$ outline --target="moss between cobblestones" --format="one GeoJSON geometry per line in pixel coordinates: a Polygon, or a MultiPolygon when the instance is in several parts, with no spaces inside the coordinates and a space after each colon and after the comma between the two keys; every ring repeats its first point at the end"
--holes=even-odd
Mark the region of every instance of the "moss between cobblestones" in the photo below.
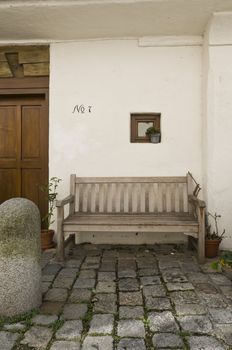
{"type": "Polygon", "coordinates": [[[19,316],[9,317],[11,318],[5,318],[1,320],[4,320],[4,324],[11,324],[19,322],[23,322],[24,323],[26,327],[24,329],[15,331],[13,330],[9,331],[11,332],[15,332],[19,333],[19,337],[16,342],[12,350],[27,350],[32,349],[26,345],[24,345],[20,344],[21,340],[23,339],[24,335],[29,329],[32,325],[32,318],[40,312],[38,311],[40,310],[36,309],[31,310],[31,311],[19,316]]]}
{"type": "Polygon", "coordinates": [[[33,317],[39,313],[39,311],[38,309],[34,309],[22,315],[11,317],[0,317],[0,325],[1,329],[5,324],[11,324],[15,323],[22,322],[27,326],[31,326],[32,322],[31,321],[33,317]]]}
{"type": "MultiPolygon", "coordinates": [[[[141,289],[141,290],[143,301],[144,316],[143,321],[145,329],[145,339],[144,339],[146,347],[148,350],[152,350],[154,349],[152,341],[152,334],[149,328],[148,311],[146,307],[145,301],[145,297],[143,293],[143,289],[141,289]]],[[[136,263],[136,272],[138,277],[137,278],[139,279],[140,285],[142,285],[141,281],[141,277],[139,276],[138,275],[138,269],[137,260],[136,263]]]]}

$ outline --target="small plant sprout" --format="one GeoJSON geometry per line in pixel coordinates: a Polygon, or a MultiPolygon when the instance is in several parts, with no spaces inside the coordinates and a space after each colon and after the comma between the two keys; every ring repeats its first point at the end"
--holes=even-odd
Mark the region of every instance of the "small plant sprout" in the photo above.
{"type": "Polygon", "coordinates": [[[221,218],[221,215],[220,215],[215,212],[215,214],[214,215],[209,212],[208,213],[208,218],[212,218],[214,223],[214,229],[212,233],[211,229],[211,225],[207,225],[206,234],[206,238],[210,240],[214,240],[217,239],[221,241],[223,239],[225,232],[225,228],[220,234],[218,226],[218,219],[221,218]]]}
{"type": "Polygon", "coordinates": [[[48,202],[48,212],[42,219],[42,221],[47,229],[49,229],[50,225],[55,221],[52,219],[55,208],[55,202],[58,194],[57,191],[58,184],[62,181],[61,179],[56,177],[52,177],[47,184],[40,186],[40,190],[43,192],[45,197],[48,202]]]}

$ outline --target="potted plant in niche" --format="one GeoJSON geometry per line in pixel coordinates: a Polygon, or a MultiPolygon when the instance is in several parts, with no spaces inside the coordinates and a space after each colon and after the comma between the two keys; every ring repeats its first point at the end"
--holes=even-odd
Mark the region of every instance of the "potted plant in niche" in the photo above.
{"type": "Polygon", "coordinates": [[[44,193],[45,199],[47,200],[48,204],[48,210],[47,214],[43,217],[42,218],[43,227],[45,227],[45,228],[41,230],[41,245],[43,250],[51,248],[55,247],[54,246],[53,238],[54,236],[54,230],[50,229],[50,225],[55,221],[52,219],[55,208],[55,202],[58,194],[57,191],[58,184],[62,180],[56,177],[52,177],[47,184],[40,186],[40,190],[44,193]]]}
{"type": "Polygon", "coordinates": [[[160,135],[160,130],[156,129],[153,125],[153,127],[149,127],[146,131],[146,135],[148,135],[150,139],[150,142],[153,143],[159,143],[160,141],[161,133],[160,135]]]}
{"type": "Polygon", "coordinates": [[[206,231],[205,248],[205,254],[207,258],[212,258],[217,256],[218,254],[219,246],[222,240],[225,233],[225,230],[222,231],[222,233],[219,233],[218,222],[218,218],[221,218],[221,215],[218,215],[216,212],[213,216],[212,214],[208,212],[208,217],[210,217],[213,219],[215,228],[212,232],[211,227],[211,225],[207,225],[206,231]]]}

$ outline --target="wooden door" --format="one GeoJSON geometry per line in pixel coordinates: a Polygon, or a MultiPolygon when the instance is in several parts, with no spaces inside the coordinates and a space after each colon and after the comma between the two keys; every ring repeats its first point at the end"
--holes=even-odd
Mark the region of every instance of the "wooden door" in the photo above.
{"type": "Polygon", "coordinates": [[[42,216],[46,213],[47,204],[39,187],[42,184],[47,183],[48,177],[48,104],[46,94],[22,95],[1,95],[0,98],[0,203],[13,197],[23,197],[32,200],[39,208],[42,216]]]}

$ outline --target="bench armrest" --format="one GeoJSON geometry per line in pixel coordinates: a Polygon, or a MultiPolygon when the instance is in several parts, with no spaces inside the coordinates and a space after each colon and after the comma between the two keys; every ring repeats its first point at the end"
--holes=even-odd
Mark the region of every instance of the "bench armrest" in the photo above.
{"type": "Polygon", "coordinates": [[[75,196],[74,195],[70,195],[61,200],[57,200],[56,203],[56,207],[62,207],[67,204],[73,203],[75,198],[75,196]]]}
{"type": "Polygon", "coordinates": [[[203,208],[205,208],[206,207],[206,203],[202,200],[200,200],[196,197],[193,195],[189,195],[188,197],[188,201],[196,207],[203,208]]]}

